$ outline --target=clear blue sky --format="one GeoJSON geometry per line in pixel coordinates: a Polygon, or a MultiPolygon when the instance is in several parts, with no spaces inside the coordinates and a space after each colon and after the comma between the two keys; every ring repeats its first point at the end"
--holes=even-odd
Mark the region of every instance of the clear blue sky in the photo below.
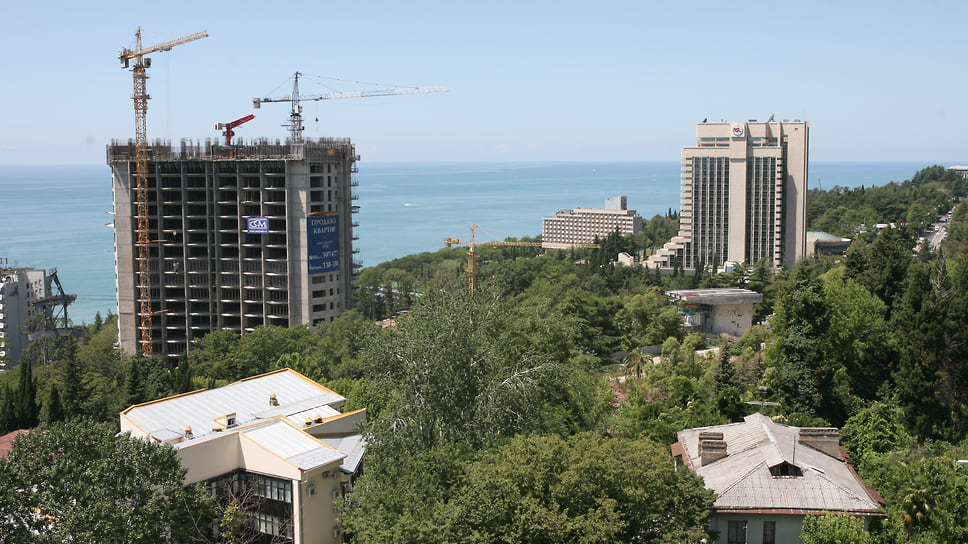
{"type": "MultiPolygon", "coordinates": [[[[146,46],[205,29],[211,37],[151,56],[148,137],[170,139],[215,137],[214,123],[256,113],[256,119],[237,130],[240,137],[284,138],[287,104],[269,104],[253,112],[251,98],[289,94],[292,72],[407,86],[448,86],[450,93],[305,103],[306,135],[351,137],[365,161],[678,160],[680,147],[695,143],[695,123],[700,120],[795,119],[810,120],[812,161],[932,161],[944,164],[968,162],[965,131],[968,114],[965,26],[968,2],[791,2],[503,1],[249,1],[83,2],[59,0],[52,2],[5,2],[0,23],[0,164],[100,164],[109,140],[133,138],[132,77],[116,60],[119,49],[133,46],[135,29],[142,25],[146,46]]],[[[330,90],[305,81],[302,93],[322,93],[330,90]]],[[[366,90],[372,87],[339,83],[339,90],[366,90]]]]}

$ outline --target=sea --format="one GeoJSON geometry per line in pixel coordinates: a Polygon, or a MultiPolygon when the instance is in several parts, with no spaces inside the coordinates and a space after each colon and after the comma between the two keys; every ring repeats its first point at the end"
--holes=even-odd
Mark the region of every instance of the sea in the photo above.
{"type": "MultiPolygon", "coordinates": [[[[628,206],[646,218],[664,214],[679,207],[680,162],[360,162],[358,175],[358,260],[368,267],[403,256],[441,249],[445,237],[468,238],[471,224],[481,226],[475,237],[480,241],[540,235],[543,218],[563,209],[582,207],[603,207],[606,198],[626,194],[628,206]]],[[[59,166],[0,166],[0,265],[55,269],[66,292],[78,295],[76,302],[69,307],[69,315],[75,324],[92,323],[96,314],[116,313],[111,175],[108,166],[95,165],[59,166]]],[[[932,162],[811,162],[810,188],[877,186],[908,179],[932,162]]]]}

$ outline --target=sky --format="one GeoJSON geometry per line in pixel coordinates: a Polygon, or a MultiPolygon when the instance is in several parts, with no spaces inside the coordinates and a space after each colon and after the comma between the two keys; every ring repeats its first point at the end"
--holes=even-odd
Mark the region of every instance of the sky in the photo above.
{"type": "Polygon", "coordinates": [[[695,124],[701,120],[802,119],[811,122],[811,161],[931,161],[947,165],[968,163],[964,126],[968,117],[965,23],[968,3],[960,1],[747,2],[557,1],[310,1],[83,2],[61,1],[5,2],[0,23],[0,164],[104,164],[106,144],[135,137],[131,72],[122,69],[116,55],[124,47],[133,47],[135,30],[142,26],[144,47],[206,29],[210,37],[150,55],[148,138],[201,141],[219,136],[213,125],[255,113],[256,119],[236,129],[236,138],[285,138],[286,102],[252,109],[252,97],[289,95],[294,71],[311,75],[300,80],[301,95],[377,89],[360,81],[409,87],[446,86],[448,93],[304,102],[306,137],[351,137],[364,161],[678,161],[681,147],[695,144],[695,124]]]}

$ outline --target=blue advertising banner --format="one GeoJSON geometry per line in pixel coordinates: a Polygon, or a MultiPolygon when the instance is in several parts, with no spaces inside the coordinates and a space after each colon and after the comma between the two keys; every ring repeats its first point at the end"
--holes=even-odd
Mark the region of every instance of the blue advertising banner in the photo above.
{"type": "Polygon", "coordinates": [[[338,271],[340,266],[339,233],[338,215],[328,215],[324,216],[307,216],[307,257],[309,274],[317,274],[338,271]]]}
{"type": "Polygon", "coordinates": [[[247,233],[269,233],[269,220],[265,217],[247,217],[247,233]]]}

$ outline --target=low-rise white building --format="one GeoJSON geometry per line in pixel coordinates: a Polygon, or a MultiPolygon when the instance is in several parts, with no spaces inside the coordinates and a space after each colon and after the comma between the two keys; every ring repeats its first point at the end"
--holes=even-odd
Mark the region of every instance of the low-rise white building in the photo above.
{"type": "Polygon", "coordinates": [[[580,208],[561,210],[552,217],[544,217],[542,235],[543,247],[558,248],[568,248],[579,243],[592,243],[597,239],[602,239],[613,233],[617,232],[621,235],[633,234],[641,231],[642,219],[634,210],[627,210],[627,196],[619,195],[606,200],[604,208],[580,208]]]}
{"type": "Polygon", "coordinates": [[[283,369],[236,382],[217,389],[196,391],[130,407],[120,414],[121,431],[174,446],[187,472],[184,484],[207,482],[217,494],[245,492],[253,504],[251,522],[265,542],[316,543],[342,542],[342,530],[333,503],[347,493],[360,469],[365,446],[358,428],[365,420],[365,410],[341,413],[345,398],[290,369],[283,369]]]}

